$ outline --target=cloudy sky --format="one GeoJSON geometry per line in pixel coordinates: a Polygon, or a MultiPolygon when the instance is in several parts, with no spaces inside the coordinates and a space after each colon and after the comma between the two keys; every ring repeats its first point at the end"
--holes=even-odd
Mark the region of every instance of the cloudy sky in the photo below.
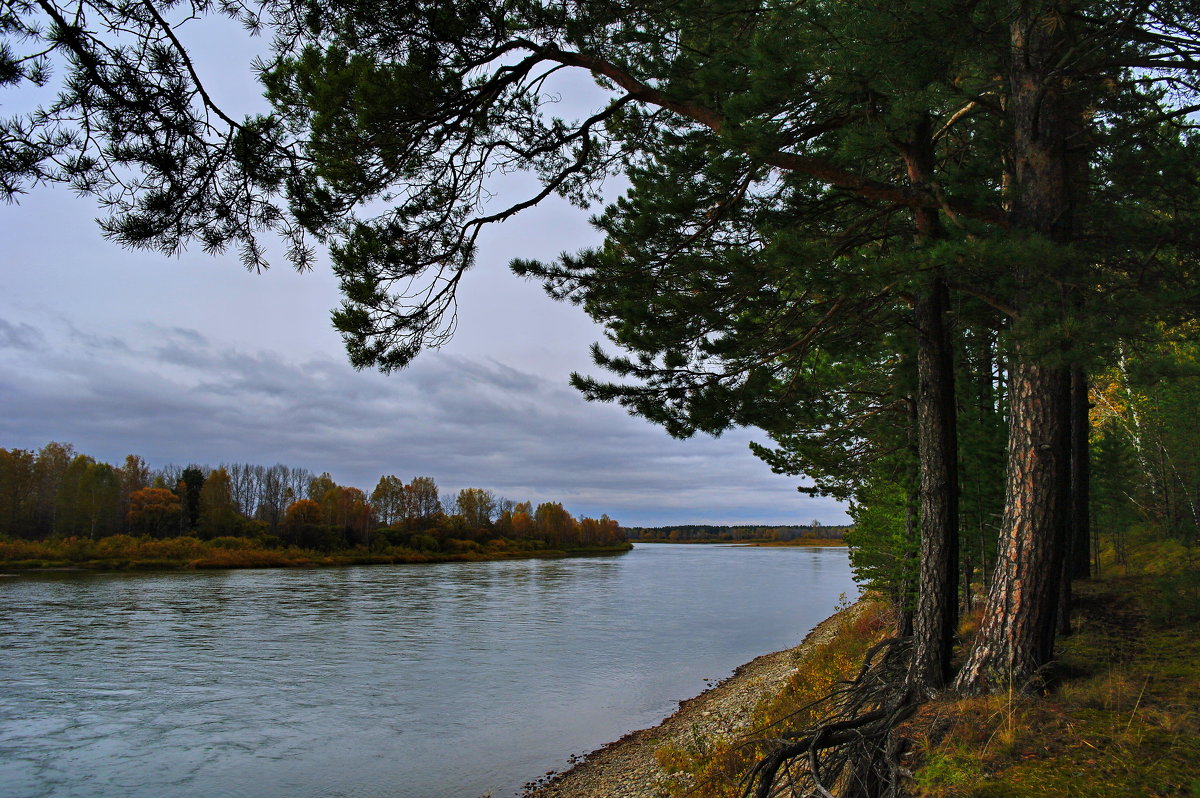
{"type": "Polygon", "coordinates": [[[566,382],[572,369],[595,373],[586,350],[601,334],[579,309],[547,299],[539,285],[515,278],[506,267],[512,256],[548,258],[596,240],[585,213],[561,203],[535,209],[495,229],[481,242],[479,261],[462,284],[458,334],[444,349],[423,353],[410,368],[387,376],[351,369],[328,315],[338,302],[336,283],[326,266],[301,275],[282,265],[263,274],[247,273],[234,258],[188,253],[176,258],[122,249],[99,236],[95,203],[58,189],[33,191],[16,206],[0,206],[0,447],[37,448],[54,439],[101,459],[118,463],[128,452],[143,455],[151,465],[240,462],[302,466],[369,491],[382,474],[433,476],[444,491],[483,486],[513,500],[560,500],[577,515],[606,513],[628,525],[691,523],[844,523],[839,504],[798,494],[796,478],[774,475],[746,449],[752,431],[679,441],[615,406],[586,403],[566,382]]]}

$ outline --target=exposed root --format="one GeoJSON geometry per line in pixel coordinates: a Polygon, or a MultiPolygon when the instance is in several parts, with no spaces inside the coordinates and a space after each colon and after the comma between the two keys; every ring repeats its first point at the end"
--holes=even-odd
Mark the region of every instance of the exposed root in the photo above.
{"type": "Polygon", "coordinates": [[[821,700],[829,705],[825,720],[819,725],[767,741],[771,749],[751,770],[744,781],[743,795],[749,798],[775,798],[781,796],[832,798],[889,798],[900,795],[899,750],[891,732],[918,708],[921,696],[908,685],[907,675],[912,639],[906,637],[885,640],[869,650],[858,675],[821,700]]]}

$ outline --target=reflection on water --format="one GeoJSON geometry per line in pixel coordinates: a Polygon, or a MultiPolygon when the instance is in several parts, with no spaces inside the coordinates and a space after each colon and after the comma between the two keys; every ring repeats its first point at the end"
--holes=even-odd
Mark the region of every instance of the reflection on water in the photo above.
{"type": "Polygon", "coordinates": [[[662,719],[676,704],[754,656],[794,644],[831,611],[841,592],[854,592],[844,549],[766,549],[641,544],[625,556],[545,561],[149,574],[48,573],[0,578],[0,794],[7,796],[250,796],[266,798],[443,798],[514,794],[522,783],[566,764],[566,758],[662,719]]]}

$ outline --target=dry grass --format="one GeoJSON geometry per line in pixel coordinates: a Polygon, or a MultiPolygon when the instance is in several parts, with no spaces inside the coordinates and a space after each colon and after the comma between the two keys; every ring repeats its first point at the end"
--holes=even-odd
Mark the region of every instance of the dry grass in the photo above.
{"type": "MultiPolygon", "coordinates": [[[[1055,688],[1045,696],[1031,696],[1015,689],[1000,695],[959,699],[948,697],[927,704],[898,730],[910,744],[902,765],[911,770],[910,793],[925,798],[1156,798],[1160,796],[1200,796],[1200,572],[1195,551],[1170,542],[1157,549],[1147,541],[1127,568],[1107,568],[1110,577],[1076,585],[1076,633],[1060,642],[1054,674],[1055,688]],[[1141,574],[1127,574],[1141,565],[1141,574]]],[[[866,649],[889,632],[890,620],[881,604],[844,626],[836,636],[807,655],[782,692],[761,702],[754,712],[759,732],[742,739],[702,736],[658,752],[661,767],[674,775],[670,794],[714,798],[740,795],[743,775],[765,750],[753,740],[818,722],[820,707],[810,705],[855,671],[866,649]]],[[[963,638],[968,640],[978,624],[978,611],[963,618],[963,638]]]]}
{"type": "Polygon", "coordinates": [[[713,798],[741,795],[743,776],[766,751],[760,740],[778,736],[783,730],[806,728],[822,718],[826,705],[817,703],[831,692],[836,684],[855,675],[867,650],[890,633],[895,623],[890,610],[882,600],[866,601],[860,611],[849,614],[842,620],[838,630],[823,642],[806,648],[796,664],[796,669],[778,693],[764,697],[753,711],[752,732],[736,739],[722,736],[711,737],[698,734],[686,743],[661,749],[657,753],[658,765],[672,777],[666,783],[669,794],[713,798]]]}
{"type": "Polygon", "coordinates": [[[116,535],[96,540],[75,537],[40,541],[13,540],[0,542],[0,567],[15,570],[74,568],[102,570],[295,567],[497,560],[502,559],[561,557],[576,553],[616,553],[627,550],[627,545],[567,551],[545,549],[525,550],[511,541],[492,542],[440,552],[420,551],[402,546],[391,546],[369,550],[361,547],[332,553],[301,548],[268,546],[254,538],[224,537],[206,541],[187,536],[161,539],[139,538],[126,535],[116,535]]]}

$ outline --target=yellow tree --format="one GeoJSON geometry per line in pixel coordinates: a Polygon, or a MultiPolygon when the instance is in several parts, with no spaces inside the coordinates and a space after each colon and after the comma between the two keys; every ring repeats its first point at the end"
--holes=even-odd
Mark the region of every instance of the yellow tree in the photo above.
{"type": "Polygon", "coordinates": [[[364,494],[359,488],[344,486],[336,486],[326,491],[321,503],[326,523],[343,534],[348,543],[367,545],[368,541],[371,509],[364,494]]]}
{"type": "Polygon", "coordinates": [[[560,503],[545,502],[538,505],[534,515],[534,525],[536,535],[552,545],[573,545],[578,541],[577,522],[563,507],[560,503]]]}
{"type": "Polygon", "coordinates": [[[126,517],[130,508],[130,497],[133,492],[150,486],[151,478],[150,469],[139,455],[131,454],[126,456],[123,466],[117,469],[121,495],[121,517],[126,517]]]}
{"type": "Polygon", "coordinates": [[[129,508],[126,514],[126,523],[130,532],[136,535],[147,535],[157,538],[167,537],[178,529],[180,515],[182,510],[180,497],[170,490],[160,487],[150,487],[133,491],[129,496],[129,508]]]}
{"type": "Polygon", "coordinates": [[[490,527],[497,504],[495,495],[490,491],[477,488],[467,488],[459,491],[456,500],[456,508],[466,521],[471,530],[481,530],[490,527]]]}
{"type": "Polygon", "coordinates": [[[370,497],[371,504],[376,517],[381,525],[388,526],[403,519],[407,515],[404,511],[406,502],[404,481],[393,475],[386,475],[381,477],[370,497]]]}
{"type": "Polygon", "coordinates": [[[534,529],[531,502],[518,502],[511,512],[510,528],[512,537],[518,539],[528,538],[533,535],[534,529]]]}
{"type": "Polygon", "coordinates": [[[406,488],[410,498],[412,516],[410,520],[420,520],[427,521],[438,515],[442,511],[437,484],[432,477],[414,477],[406,488]]]}

